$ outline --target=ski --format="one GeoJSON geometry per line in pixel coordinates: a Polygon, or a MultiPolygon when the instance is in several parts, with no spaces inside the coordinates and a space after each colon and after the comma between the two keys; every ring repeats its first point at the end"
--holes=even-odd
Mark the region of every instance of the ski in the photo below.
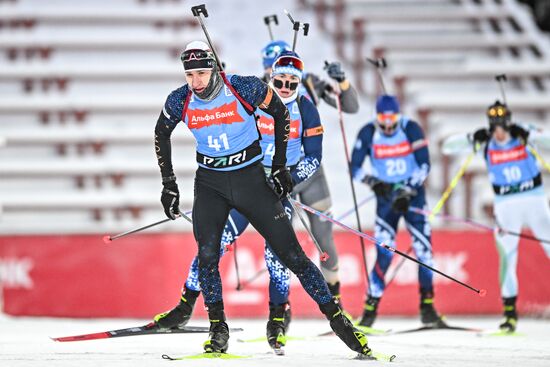
{"type": "Polygon", "coordinates": [[[162,359],[174,361],[181,360],[205,359],[242,359],[251,357],[252,356],[238,355],[225,353],[211,352],[206,352],[198,354],[177,357],[173,357],[165,354],[161,355],[162,359]]]}
{"type": "MultiPolygon", "coordinates": [[[[226,353],[208,352],[210,353],[204,352],[204,353],[175,357],[165,354],[161,355],[162,359],[167,360],[173,361],[184,360],[207,359],[244,359],[254,357],[250,355],[238,355],[226,353]]],[[[373,352],[369,355],[358,354],[352,359],[357,360],[373,360],[385,362],[392,362],[396,359],[396,355],[389,355],[377,352],[373,352]]]]}
{"type": "Polygon", "coordinates": [[[355,325],[355,327],[366,334],[370,336],[381,335],[385,335],[389,334],[393,330],[389,329],[378,329],[370,327],[358,325],[355,325]]]}
{"type": "MultiPolygon", "coordinates": [[[[61,342],[67,342],[91,340],[131,336],[148,335],[165,334],[188,333],[209,333],[209,327],[193,326],[187,326],[177,329],[160,329],[156,323],[152,322],[146,325],[121,329],[105,331],[102,332],[62,337],[50,338],[54,341],[61,342]]],[[[244,330],[241,328],[232,328],[229,330],[235,332],[244,330]]]]}
{"type": "Polygon", "coordinates": [[[436,330],[454,330],[461,331],[478,332],[478,333],[483,331],[477,328],[466,327],[443,324],[444,325],[422,326],[415,328],[400,330],[391,331],[384,335],[392,335],[410,333],[425,331],[436,330]]]}
{"type": "Polygon", "coordinates": [[[482,331],[478,332],[477,336],[484,337],[518,337],[525,336],[525,334],[516,332],[515,331],[497,330],[489,330],[487,331],[482,331]]]}
{"type": "MultiPolygon", "coordinates": [[[[370,327],[365,326],[355,325],[355,328],[370,336],[381,335],[387,335],[391,333],[391,329],[378,329],[370,327]]],[[[317,335],[318,337],[322,337],[335,335],[334,331],[331,330],[317,335]]]]}
{"type": "Polygon", "coordinates": [[[358,354],[352,359],[357,360],[373,360],[385,362],[393,362],[397,356],[393,354],[389,355],[377,352],[372,351],[371,355],[358,354]]]}
{"type": "MultiPolygon", "coordinates": [[[[262,336],[262,337],[247,339],[237,339],[237,342],[244,343],[266,342],[267,342],[267,338],[266,336],[262,336]]],[[[290,341],[295,340],[302,341],[311,339],[313,337],[302,337],[290,336],[286,336],[287,341],[292,340],[290,341]]]]}

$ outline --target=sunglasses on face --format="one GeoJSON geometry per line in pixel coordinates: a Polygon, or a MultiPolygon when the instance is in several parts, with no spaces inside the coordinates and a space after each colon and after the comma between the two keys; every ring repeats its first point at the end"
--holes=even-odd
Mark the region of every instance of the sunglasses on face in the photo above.
{"type": "Polygon", "coordinates": [[[393,133],[395,130],[400,117],[400,115],[395,113],[378,113],[377,116],[377,124],[378,126],[384,133],[389,134],[393,133]]]}
{"type": "Polygon", "coordinates": [[[493,107],[488,110],[488,115],[491,117],[501,117],[506,115],[506,109],[502,107],[493,107]]]}
{"type": "Polygon", "coordinates": [[[295,57],[291,56],[286,56],[278,58],[273,66],[274,68],[279,67],[285,67],[290,66],[301,71],[305,70],[304,69],[304,65],[303,62],[299,59],[295,57]]]}
{"type": "Polygon", "coordinates": [[[299,82],[282,81],[278,79],[273,79],[273,84],[275,88],[280,89],[284,87],[293,91],[296,90],[299,84],[299,82]]]}

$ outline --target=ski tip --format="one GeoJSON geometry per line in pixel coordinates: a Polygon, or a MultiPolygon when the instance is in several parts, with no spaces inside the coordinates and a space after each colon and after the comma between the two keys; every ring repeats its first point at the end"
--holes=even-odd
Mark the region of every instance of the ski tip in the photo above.
{"type": "Polygon", "coordinates": [[[112,242],[112,240],[110,236],[108,235],[106,235],[103,238],[103,242],[106,244],[110,244],[108,243],[112,242]]]}
{"type": "Polygon", "coordinates": [[[483,289],[479,290],[479,296],[483,298],[484,297],[487,295],[487,291],[486,289],[483,289]]]}
{"type": "Polygon", "coordinates": [[[479,337],[520,337],[525,335],[522,333],[501,330],[498,330],[494,331],[482,331],[475,334],[479,337]]]}
{"type": "Polygon", "coordinates": [[[375,361],[386,362],[392,362],[396,359],[396,355],[387,355],[379,353],[374,353],[367,355],[359,353],[352,359],[357,360],[375,361]]]}

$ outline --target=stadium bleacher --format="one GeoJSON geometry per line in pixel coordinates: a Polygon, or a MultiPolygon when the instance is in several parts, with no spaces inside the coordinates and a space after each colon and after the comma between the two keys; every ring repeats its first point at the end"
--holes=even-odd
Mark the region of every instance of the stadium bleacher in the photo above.
{"type": "MultiPolygon", "coordinates": [[[[429,181],[432,203],[437,200],[459,165],[461,159],[440,159],[441,153],[436,145],[450,134],[470,132],[486,123],[485,110],[495,99],[501,99],[494,75],[506,73],[509,77],[507,85],[508,102],[515,120],[534,124],[543,128],[547,126],[550,109],[550,69],[549,65],[550,37],[536,26],[531,10],[516,0],[458,0],[454,1],[422,0],[348,0],[316,1],[300,1],[303,7],[316,11],[325,32],[334,39],[336,52],[355,70],[355,83],[369,97],[381,92],[374,68],[369,68],[364,58],[386,57],[389,66],[384,72],[391,93],[398,95],[408,113],[423,124],[432,143],[431,151],[433,166],[429,181]]],[[[484,209],[492,200],[492,192],[486,181],[482,162],[476,162],[466,176],[464,190],[459,189],[450,202],[462,214],[485,219],[488,211],[484,209]],[[475,204],[472,194],[475,183],[475,204]]]]}
{"type": "MultiPolygon", "coordinates": [[[[145,224],[160,215],[158,175],[152,144],[153,127],[167,93],[182,84],[183,78],[178,56],[185,42],[202,35],[185,2],[121,0],[112,6],[105,0],[77,7],[74,2],[62,0],[48,3],[37,0],[0,1],[0,204],[1,208],[0,233],[17,233],[25,229],[15,223],[22,218],[38,231],[54,230],[42,224],[45,217],[74,215],[75,220],[55,221],[57,230],[75,232],[113,228],[117,224],[145,224]],[[25,195],[17,189],[31,190],[32,194],[25,195]]],[[[546,127],[550,106],[550,38],[538,29],[528,8],[514,0],[301,0],[302,16],[317,19],[316,27],[343,61],[355,85],[362,90],[362,113],[358,116],[349,116],[351,136],[366,120],[375,94],[380,91],[374,71],[366,65],[365,57],[385,57],[389,65],[384,74],[391,91],[399,96],[407,113],[422,122],[432,143],[433,170],[429,182],[431,203],[435,202],[462,159],[439,159],[441,153],[437,144],[449,134],[468,132],[485,123],[484,108],[500,96],[493,75],[503,73],[509,75],[508,101],[516,119],[546,127]]],[[[465,178],[466,187],[459,189],[447,210],[480,218],[487,216],[483,208],[492,198],[481,163],[477,161],[465,178]],[[472,202],[472,184],[476,189],[476,203],[472,202]]],[[[174,154],[192,156],[194,144],[187,129],[178,128],[174,137],[174,154]]],[[[174,159],[179,179],[185,187],[192,187],[194,163],[191,159],[174,159]]],[[[191,205],[192,190],[185,190],[182,205],[191,205]]],[[[336,202],[345,190],[331,187],[336,202]]],[[[340,138],[328,136],[325,144],[340,144],[340,138]]],[[[299,42],[309,52],[315,49],[315,43],[299,42]]],[[[249,58],[259,65],[256,49],[249,58]]],[[[334,182],[347,185],[346,179],[334,178],[334,182]]],[[[333,165],[330,156],[325,165],[333,165]]]]}

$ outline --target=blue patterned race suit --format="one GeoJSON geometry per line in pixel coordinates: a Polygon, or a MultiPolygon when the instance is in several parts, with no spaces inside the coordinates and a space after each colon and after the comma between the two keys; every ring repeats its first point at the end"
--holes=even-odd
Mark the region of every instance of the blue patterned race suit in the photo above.
{"type": "MultiPolygon", "coordinates": [[[[409,211],[404,214],[395,212],[392,208],[392,201],[395,197],[396,191],[400,186],[408,186],[416,191],[416,195],[411,198],[410,207],[426,208],[425,190],[423,185],[430,168],[429,153],[423,132],[417,123],[402,117],[398,127],[392,135],[388,136],[380,132],[376,127],[374,121],[367,124],[360,131],[352,155],[352,170],[355,180],[363,180],[366,174],[362,167],[364,160],[368,155],[371,163],[372,175],[382,181],[393,185],[394,191],[387,197],[377,195],[377,202],[375,226],[375,238],[390,246],[395,247],[395,237],[399,220],[403,216],[408,230],[412,238],[412,245],[418,260],[428,265],[433,266],[431,239],[431,228],[424,215],[419,214],[409,211]]],[[[369,296],[380,298],[384,292],[385,286],[384,278],[394,253],[376,245],[377,255],[376,263],[370,275],[369,296]]],[[[432,271],[420,266],[418,274],[421,292],[426,293],[433,292],[432,271]]]]}

